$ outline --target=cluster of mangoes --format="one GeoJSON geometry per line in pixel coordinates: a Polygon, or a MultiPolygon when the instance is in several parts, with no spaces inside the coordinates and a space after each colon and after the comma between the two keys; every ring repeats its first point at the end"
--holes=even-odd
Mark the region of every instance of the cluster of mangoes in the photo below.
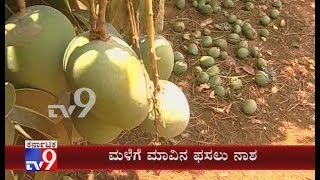
{"type": "MultiPolygon", "coordinates": [[[[61,12],[49,6],[38,5],[29,7],[24,15],[17,14],[8,19],[6,27],[10,26],[17,29],[6,32],[6,37],[25,38],[32,35],[27,41],[20,41],[20,43],[9,43],[6,48],[6,80],[12,83],[16,89],[27,88],[37,89],[54,95],[57,99],[61,98],[66,91],[73,93],[80,88],[90,88],[95,93],[96,101],[89,113],[83,118],[77,117],[83,108],[77,106],[72,115],[73,126],[83,138],[92,143],[101,144],[109,142],[116,138],[124,129],[132,129],[141,125],[149,132],[155,133],[155,120],[152,100],[153,92],[153,83],[150,78],[152,73],[149,55],[148,37],[142,37],[140,42],[141,56],[145,66],[142,65],[135,51],[128,45],[114,28],[108,29],[109,39],[105,41],[99,40],[89,40],[90,32],[86,32],[76,35],[73,25],[61,12]],[[9,33],[24,32],[24,37],[9,33]]],[[[174,54],[170,44],[163,36],[155,36],[157,62],[160,78],[160,110],[165,126],[158,129],[160,137],[175,137],[184,131],[188,125],[190,114],[188,102],[183,92],[174,84],[168,81],[174,67],[174,54]]],[[[87,102],[89,97],[83,94],[80,101],[87,102]]]]}

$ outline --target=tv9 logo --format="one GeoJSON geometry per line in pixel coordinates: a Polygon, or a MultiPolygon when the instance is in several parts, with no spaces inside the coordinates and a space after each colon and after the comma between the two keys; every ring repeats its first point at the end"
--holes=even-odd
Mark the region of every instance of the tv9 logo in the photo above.
{"type": "Polygon", "coordinates": [[[28,140],[26,141],[25,142],[25,167],[26,171],[53,171],[57,170],[57,152],[56,154],[57,146],[57,141],[52,140],[46,141],[48,140],[28,140]]]}
{"type": "Polygon", "coordinates": [[[93,90],[92,90],[88,88],[80,88],[76,90],[73,97],[75,105],[70,105],[68,109],[63,105],[48,105],[48,117],[51,118],[57,118],[57,114],[54,111],[54,109],[60,109],[64,118],[69,118],[77,106],[83,108],[83,109],[79,115],[77,116],[80,118],[84,118],[91,109],[95,103],[96,101],[96,96],[93,90]],[[81,100],[81,96],[85,91],[88,95],[88,101],[85,105],[81,100]]]}

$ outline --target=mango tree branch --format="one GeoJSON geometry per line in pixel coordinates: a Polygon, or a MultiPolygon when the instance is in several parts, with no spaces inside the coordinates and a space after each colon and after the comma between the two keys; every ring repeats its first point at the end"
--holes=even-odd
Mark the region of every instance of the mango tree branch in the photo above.
{"type": "Polygon", "coordinates": [[[159,109],[159,92],[160,88],[159,83],[159,76],[157,66],[157,58],[155,52],[155,47],[154,38],[155,34],[153,18],[152,1],[153,0],[146,0],[145,3],[146,10],[147,30],[148,37],[149,51],[149,57],[151,61],[152,70],[153,74],[154,90],[153,97],[154,95],[153,102],[156,129],[159,129],[156,127],[160,126],[165,127],[165,125],[161,118],[161,113],[159,109]]]}

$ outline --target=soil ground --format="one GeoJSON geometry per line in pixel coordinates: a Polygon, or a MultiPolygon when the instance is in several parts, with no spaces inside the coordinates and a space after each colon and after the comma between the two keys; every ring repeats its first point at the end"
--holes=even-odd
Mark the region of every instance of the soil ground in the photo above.
{"type": "MultiPolygon", "coordinates": [[[[276,80],[269,86],[265,88],[257,87],[253,81],[253,77],[245,72],[235,73],[235,68],[227,75],[248,76],[243,79],[245,86],[235,99],[225,99],[209,98],[209,92],[199,92],[192,70],[198,59],[185,54],[189,69],[186,74],[178,77],[172,76],[170,80],[179,85],[186,95],[191,107],[191,123],[181,137],[164,140],[160,143],[173,144],[267,144],[278,144],[287,145],[298,144],[302,145],[314,144],[315,134],[315,111],[314,107],[315,97],[314,84],[315,80],[314,67],[315,18],[314,9],[314,1],[308,0],[282,0],[284,6],[281,12],[281,18],[285,19],[287,25],[283,28],[276,30],[269,28],[270,36],[266,42],[259,44],[260,42],[249,42],[259,46],[265,58],[276,75],[276,80]],[[252,117],[244,116],[240,108],[241,100],[251,97],[257,101],[259,109],[257,114],[252,117]],[[232,104],[228,114],[216,112],[213,108],[228,108],[232,104]]],[[[160,171],[156,172],[152,171],[115,171],[108,174],[101,174],[103,178],[108,177],[112,179],[231,179],[315,179],[313,171],[160,171]]],[[[162,35],[172,42],[175,50],[183,52],[182,45],[190,43],[185,41],[177,34],[172,31],[171,24],[175,21],[183,21],[186,25],[186,31],[191,32],[202,29],[197,25],[208,18],[201,15],[187,3],[187,9],[179,12],[172,1],[167,0],[165,8],[165,26],[162,35]]],[[[231,11],[239,18],[248,20],[255,28],[259,29],[257,17],[263,12],[264,5],[270,10],[270,1],[263,0],[255,3],[256,9],[249,13],[240,10],[242,2],[236,2],[239,6],[231,11]]],[[[125,134],[117,140],[114,144],[148,144],[152,142],[149,136],[138,128],[125,134]]],[[[227,21],[222,15],[213,15],[213,24],[227,21]]],[[[212,32],[211,36],[215,38],[227,35],[209,27],[212,32]]],[[[220,68],[227,72],[231,70],[221,62],[220,68]]],[[[234,56],[234,47],[229,47],[228,54],[234,56]]],[[[253,59],[247,65],[254,67],[253,59]]],[[[278,26],[280,20],[275,20],[274,25],[278,26]]],[[[96,173],[96,178],[101,175],[96,173]]]]}
{"type": "MultiPolygon", "coordinates": [[[[239,69],[245,65],[255,68],[254,60],[250,59],[244,63],[239,61],[235,66],[228,66],[224,61],[219,61],[219,66],[225,77],[236,76],[241,76],[245,87],[236,93],[230,93],[230,98],[221,99],[214,97],[210,97],[210,91],[199,92],[193,73],[193,67],[197,65],[198,57],[192,57],[185,54],[189,69],[187,73],[178,77],[173,75],[170,80],[181,87],[189,102],[191,111],[191,118],[188,128],[181,136],[169,139],[160,139],[162,144],[191,144],[195,145],[212,144],[263,144],[267,145],[280,144],[299,144],[303,145],[314,144],[315,134],[315,82],[314,66],[315,18],[315,2],[311,0],[282,0],[281,18],[285,19],[286,27],[279,28],[279,19],[274,21],[274,25],[278,26],[277,30],[269,26],[270,35],[265,43],[258,40],[249,43],[259,46],[264,57],[268,62],[270,68],[274,73],[276,78],[272,85],[262,88],[255,85],[253,76],[246,72],[239,69]],[[258,112],[253,116],[245,116],[240,110],[242,100],[252,98],[256,100],[258,105],[258,112]],[[219,112],[222,108],[225,112],[219,112]]],[[[315,179],[313,171],[124,171],[90,172],[81,172],[73,173],[69,175],[75,179],[161,179],[187,179],[269,179],[290,180],[315,179]]],[[[186,31],[191,32],[202,29],[198,25],[208,18],[199,14],[186,0],[186,10],[178,10],[174,5],[173,0],[166,0],[165,11],[165,26],[162,35],[171,41],[175,50],[183,52],[182,45],[190,43],[172,31],[171,24],[175,21],[183,21],[186,25],[186,31]]],[[[256,9],[250,12],[240,10],[243,5],[243,1],[236,1],[236,7],[228,12],[236,14],[238,18],[250,21],[254,28],[259,29],[258,18],[263,12],[267,12],[270,8],[272,0],[263,0],[255,2],[256,9]]],[[[125,132],[112,144],[150,144],[154,142],[155,138],[138,127],[130,132],[125,132]]],[[[214,27],[206,26],[212,31],[211,36],[215,38],[227,35],[229,33],[217,31],[214,27]]],[[[221,14],[212,16],[213,21],[212,25],[226,21],[225,17],[221,14]]],[[[229,44],[228,54],[234,57],[234,47],[229,44]]],[[[224,81],[224,86],[227,87],[228,77],[224,81]]]]}

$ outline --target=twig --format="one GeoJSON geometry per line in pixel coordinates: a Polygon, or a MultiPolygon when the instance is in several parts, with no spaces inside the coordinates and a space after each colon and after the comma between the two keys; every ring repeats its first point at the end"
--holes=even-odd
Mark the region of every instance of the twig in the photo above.
{"type": "Polygon", "coordinates": [[[156,59],[157,59],[155,52],[154,38],[155,34],[153,18],[152,1],[153,0],[146,0],[145,2],[146,10],[147,30],[149,46],[149,56],[151,61],[153,76],[154,87],[153,100],[153,104],[155,119],[155,123],[157,134],[157,140],[158,138],[158,127],[159,125],[165,128],[165,124],[162,120],[161,115],[159,108],[159,93],[158,93],[160,89],[159,82],[159,76],[157,67],[157,63],[156,59]]]}
{"type": "Polygon", "coordinates": [[[155,20],[156,21],[155,24],[155,28],[157,33],[159,33],[163,31],[164,21],[163,22],[164,18],[164,12],[165,0],[159,0],[158,9],[158,13],[155,20]]]}
{"type": "Polygon", "coordinates": [[[98,17],[97,18],[96,9],[96,5],[95,0],[89,0],[89,4],[90,16],[91,29],[92,31],[96,30],[96,25],[98,17]]]}
{"type": "Polygon", "coordinates": [[[14,14],[13,10],[6,4],[8,3],[5,3],[5,7],[9,10],[11,14],[14,14]]]}
{"type": "Polygon", "coordinates": [[[137,28],[137,19],[135,14],[134,13],[134,9],[133,5],[132,0],[127,0],[127,6],[129,14],[131,30],[132,41],[132,45],[136,53],[137,52],[139,56],[140,58],[141,56],[139,41],[139,32],[137,28]]]}
{"type": "Polygon", "coordinates": [[[145,81],[146,81],[146,90],[148,93],[148,84],[149,80],[146,69],[145,68],[143,60],[141,59],[141,55],[139,39],[139,33],[140,35],[139,26],[139,13],[138,9],[135,13],[134,8],[132,1],[133,0],[127,0],[127,6],[129,14],[131,28],[132,44],[134,51],[138,54],[142,68],[144,71],[143,73],[145,81]]]}
{"type": "Polygon", "coordinates": [[[94,180],[95,174],[95,172],[91,170],[89,174],[88,173],[88,177],[87,180],[94,180]]]}

